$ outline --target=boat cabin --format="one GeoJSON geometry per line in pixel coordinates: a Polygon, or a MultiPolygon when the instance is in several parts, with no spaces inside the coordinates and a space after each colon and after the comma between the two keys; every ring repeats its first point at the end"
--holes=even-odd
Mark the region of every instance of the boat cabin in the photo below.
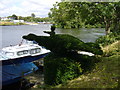
{"type": "Polygon", "coordinates": [[[26,45],[28,44],[24,45],[20,45],[22,46],[16,45],[18,46],[12,46],[4,48],[3,48],[1,52],[2,56],[4,56],[6,58],[10,59],[11,57],[11,59],[23,57],[28,56],[33,56],[37,55],[42,54],[43,50],[42,52],[42,47],[36,44],[28,45],[30,44],[26,45]]]}

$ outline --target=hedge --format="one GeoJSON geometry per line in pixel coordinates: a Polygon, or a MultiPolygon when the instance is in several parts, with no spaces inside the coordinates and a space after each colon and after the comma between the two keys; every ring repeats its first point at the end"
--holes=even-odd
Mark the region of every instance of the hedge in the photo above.
{"type": "Polygon", "coordinates": [[[82,73],[82,68],[80,67],[81,65],[80,63],[76,62],[68,57],[61,57],[57,56],[52,53],[53,54],[51,54],[46,57],[45,56],[44,63],[44,74],[45,84],[51,85],[55,85],[66,82],[68,80],[70,80],[78,76],[82,73]]]}

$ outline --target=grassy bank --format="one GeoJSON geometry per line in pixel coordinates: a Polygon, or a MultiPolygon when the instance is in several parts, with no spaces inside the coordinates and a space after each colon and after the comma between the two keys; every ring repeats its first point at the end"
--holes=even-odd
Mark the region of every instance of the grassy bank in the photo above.
{"type": "MultiPolygon", "coordinates": [[[[101,55],[96,55],[95,61],[96,60],[100,61],[95,63],[95,67],[91,70],[85,72],[81,75],[79,74],[78,78],[76,78],[72,80],[67,81],[68,79],[63,83],[56,86],[49,85],[49,87],[47,84],[47,86],[43,84],[43,85],[38,84],[37,83],[36,88],[116,88],[118,87],[119,77],[120,77],[119,72],[119,65],[118,61],[120,57],[120,49],[119,44],[120,46],[120,41],[117,37],[113,36],[114,37],[117,39],[111,39],[111,37],[105,36],[109,38],[105,38],[105,37],[99,40],[99,42],[100,40],[99,45],[100,43],[103,51],[103,54],[101,55]],[[108,42],[105,44],[102,42],[104,41],[108,42]]],[[[47,70],[52,74],[48,74],[48,76],[54,76],[52,69],[50,67],[54,65],[56,65],[56,63],[53,63],[53,65],[51,65],[47,68],[51,70],[47,70]]],[[[66,74],[61,74],[61,75],[58,79],[62,77],[62,76],[66,76],[66,74]]],[[[86,67],[89,67],[91,65],[88,61],[88,66],[83,65],[86,67]]],[[[95,60],[90,58],[89,58],[86,60],[95,60]]],[[[51,81],[53,81],[53,77],[50,77],[51,81]]],[[[62,68],[61,72],[62,71],[64,71],[66,67],[64,69],[62,68]]],[[[61,64],[60,68],[63,66],[65,65],[62,65],[61,64]]],[[[74,71],[72,66],[71,70],[74,71]]],[[[64,59],[61,59],[63,58],[59,59],[61,61],[64,59]]],[[[83,60],[86,62],[84,58],[83,60]]],[[[68,68],[70,65],[67,66],[68,68]]],[[[62,63],[65,64],[66,65],[66,63],[62,63]]],[[[71,76],[70,74],[69,76],[71,76]]]]}
{"type": "Polygon", "coordinates": [[[0,22],[0,26],[6,26],[19,25],[27,25],[25,23],[21,23],[17,22],[19,23],[9,22],[0,22]]]}
{"type": "Polygon", "coordinates": [[[120,43],[120,41],[117,41],[113,43],[104,47],[102,47],[103,51],[104,51],[104,55],[103,56],[99,56],[99,58],[100,62],[96,63],[96,66],[92,71],[84,73],[84,74],[79,76],[79,77],[72,80],[67,81],[66,83],[60,84],[56,86],[48,86],[47,84],[47,86],[43,84],[43,85],[38,84],[35,88],[118,88],[119,76],[120,78],[119,71],[119,65],[120,51],[119,47],[120,43]]]}
{"type": "Polygon", "coordinates": [[[90,72],[84,73],[84,74],[79,76],[79,77],[72,80],[68,81],[65,83],[55,86],[48,86],[47,84],[47,86],[43,84],[39,84],[42,82],[38,80],[42,77],[39,77],[38,79],[39,73],[38,75],[37,73],[38,76],[34,75],[32,75],[32,79],[30,78],[31,76],[27,79],[33,80],[34,78],[35,83],[36,82],[40,82],[36,84],[34,88],[40,88],[38,89],[47,88],[118,88],[119,76],[120,78],[119,70],[119,66],[120,50],[118,46],[120,45],[120,41],[117,41],[109,45],[102,48],[104,52],[104,53],[111,54],[109,53],[114,52],[113,54],[108,57],[109,56],[103,56],[101,57],[100,55],[99,59],[102,60],[98,63],[96,63],[96,67],[90,72]]]}
{"type": "Polygon", "coordinates": [[[73,80],[69,81],[65,84],[62,84],[55,87],[53,88],[117,88],[118,86],[119,76],[120,78],[119,71],[119,64],[118,62],[120,61],[118,61],[120,57],[120,48],[119,50],[120,41],[116,41],[116,42],[103,48],[104,53],[105,53],[110,55],[111,52],[115,52],[113,53],[112,54],[112,55],[108,57],[104,56],[105,57],[100,57],[101,62],[100,62],[96,64],[96,68],[89,73],[86,73],[73,80]]]}

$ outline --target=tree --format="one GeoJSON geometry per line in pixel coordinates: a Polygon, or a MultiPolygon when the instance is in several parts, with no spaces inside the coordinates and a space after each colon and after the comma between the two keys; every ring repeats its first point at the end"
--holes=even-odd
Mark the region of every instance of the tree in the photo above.
{"type": "Polygon", "coordinates": [[[51,16],[53,20],[62,27],[65,28],[67,26],[69,26],[71,28],[78,28],[82,26],[91,25],[97,26],[99,24],[105,27],[106,33],[107,34],[111,32],[111,31],[115,31],[120,29],[120,2],[111,2],[113,3],[109,2],[59,2],[61,3],[57,3],[53,5],[55,7],[51,8],[51,12],[49,14],[50,18],[51,16]]]}
{"type": "Polygon", "coordinates": [[[87,9],[89,13],[88,12],[88,17],[84,19],[90,20],[92,18],[94,20],[101,20],[99,22],[104,24],[105,26],[106,34],[110,33],[112,31],[110,30],[114,31],[116,31],[112,29],[115,28],[113,29],[119,29],[115,27],[119,26],[117,27],[119,27],[120,19],[118,14],[120,13],[120,3],[118,2],[113,2],[115,3],[111,2],[113,3],[109,2],[100,2],[98,3],[86,3],[88,7],[89,8],[85,8],[87,9]],[[119,7],[119,11],[118,9],[119,7]]]}
{"type": "Polygon", "coordinates": [[[16,20],[18,19],[16,15],[14,13],[12,16],[8,16],[8,17],[13,19],[16,20]]]}
{"type": "Polygon", "coordinates": [[[31,17],[35,18],[35,14],[33,13],[32,12],[31,17]]]}
{"type": "Polygon", "coordinates": [[[116,3],[115,4],[115,18],[113,24],[114,22],[112,30],[114,32],[119,32],[120,34],[120,2],[116,3]]]}
{"type": "Polygon", "coordinates": [[[112,25],[113,27],[115,23],[114,22],[117,17],[116,16],[116,5],[117,3],[104,2],[100,2],[98,3],[85,3],[87,4],[89,8],[87,8],[89,12],[88,15],[87,19],[89,19],[93,18],[95,21],[97,19],[101,21],[99,22],[102,22],[105,26],[106,34],[110,33],[110,32],[112,28],[112,25]]]}
{"type": "Polygon", "coordinates": [[[76,3],[66,2],[59,2],[61,3],[57,3],[53,5],[53,8],[51,8],[51,12],[49,13],[49,17],[53,19],[54,22],[55,20],[55,24],[56,23],[63,28],[79,28],[81,25],[82,24],[81,21],[80,15],[77,10],[77,5],[74,4],[76,3]]]}

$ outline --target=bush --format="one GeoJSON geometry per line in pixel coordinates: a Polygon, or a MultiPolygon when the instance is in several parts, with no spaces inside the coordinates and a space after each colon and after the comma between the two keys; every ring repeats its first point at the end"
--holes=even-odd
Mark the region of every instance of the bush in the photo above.
{"type": "Polygon", "coordinates": [[[48,55],[46,58],[45,56],[44,63],[44,68],[45,72],[44,73],[45,84],[51,85],[55,85],[66,82],[68,80],[70,80],[78,76],[82,73],[82,70],[80,66],[80,63],[76,62],[71,59],[67,57],[60,57],[53,54],[48,55]]]}
{"type": "Polygon", "coordinates": [[[94,68],[95,64],[99,62],[99,59],[93,56],[89,57],[91,56],[83,55],[78,55],[80,56],[76,58],[79,60],[77,61],[81,63],[81,67],[84,74],[84,72],[89,72],[94,68]]]}
{"type": "Polygon", "coordinates": [[[120,40],[120,35],[116,33],[111,33],[105,36],[102,36],[96,40],[96,43],[101,44],[103,46],[109,45],[110,44],[116,41],[116,40],[120,40]]]}
{"type": "Polygon", "coordinates": [[[97,63],[99,60],[95,57],[91,57],[84,55],[74,55],[73,59],[72,57],[61,57],[54,54],[49,54],[48,56],[44,58],[44,70],[45,70],[44,74],[45,84],[50,85],[57,85],[61,83],[65,83],[68,80],[75,79],[73,78],[80,76],[78,75],[85,73],[83,72],[87,72],[91,71],[94,67],[96,62],[97,63]]]}
{"type": "Polygon", "coordinates": [[[102,52],[100,45],[97,43],[88,42],[84,44],[87,44],[89,47],[88,46],[86,51],[91,52],[97,55],[102,55],[103,54],[103,50],[102,52]]]}

